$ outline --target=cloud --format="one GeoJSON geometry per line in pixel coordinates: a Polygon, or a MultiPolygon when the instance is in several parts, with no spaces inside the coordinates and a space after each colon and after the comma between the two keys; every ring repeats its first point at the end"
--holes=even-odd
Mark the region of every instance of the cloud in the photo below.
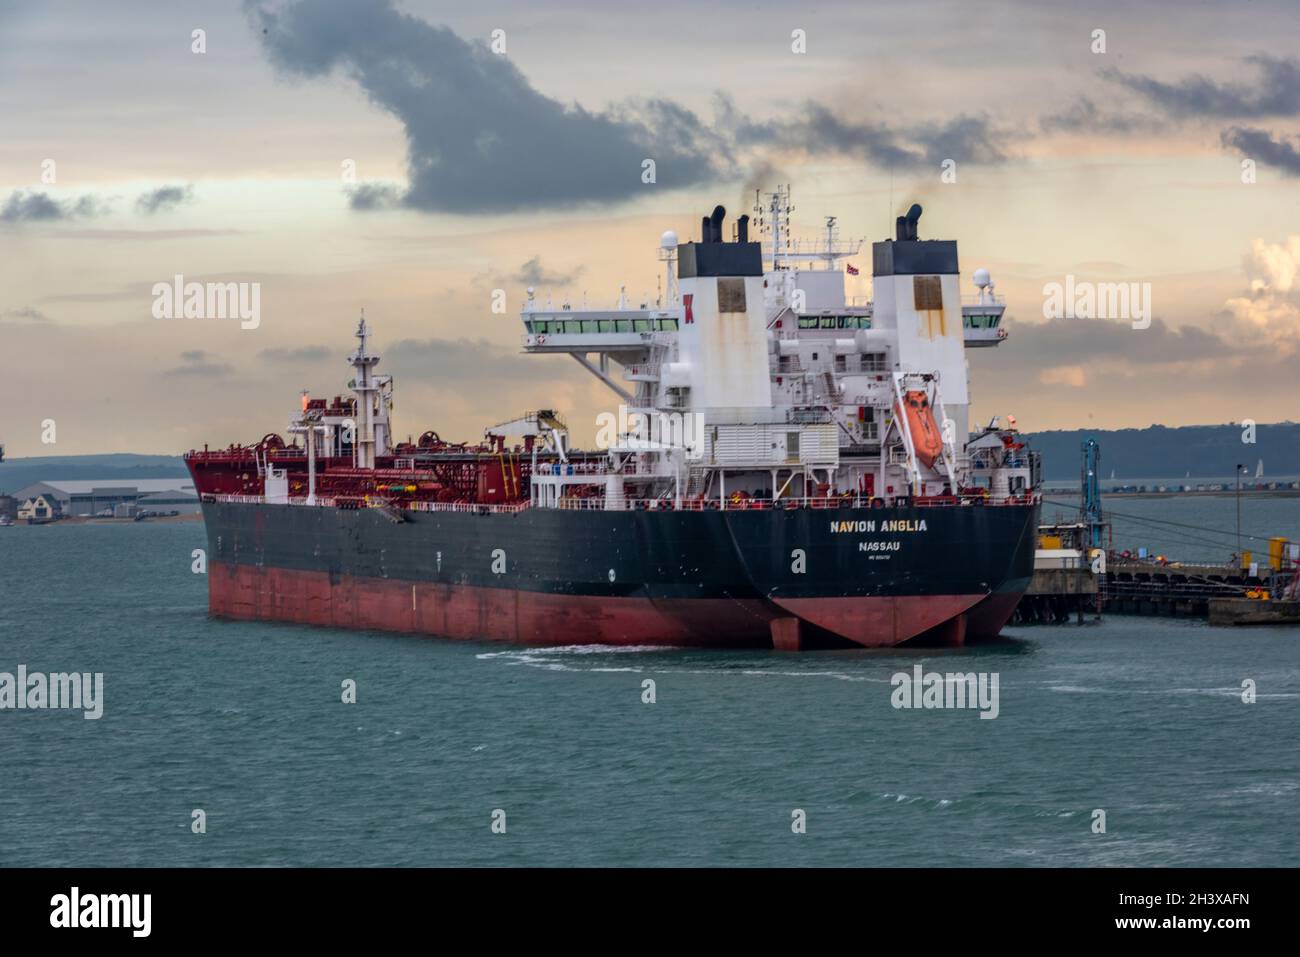
{"type": "Polygon", "coordinates": [[[1285,175],[1300,176],[1300,153],[1293,144],[1284,139],[1275,139],[1268,131],[1250,127],[1232,126],[1221,133],[1221,141],[1225,147],[1234,149],[1242,156],[1281,170],[1285,175]]]}
{"type": "Polygon", "coordinates": [[[943,123],[921,124],[905,134],[919,145],[927,161],[934,164],[950,158],[961,162],[1000,163],[1008,158],[1001,147],[1005,140],[1003,133],[993,129],[987,116],[962,114],[943,123]]]}
{"type": "Polygon", "coordinates": [[[353,210],[400,208],[457,213],[492,213],[626,201],[644,193],[643,162],[654,160],[656,186],[670,189],[712,183],[745,172],[738,164],[768,165],[770,150],[845,154],[884,169],[936,165],[944,161],[996,163],[1006,161],[1007,133],[995,129],[987,116],[964,113],[943,121],[909,123],[905,128],[870,119],[846,119],[822,103],[806,102],[792,118],[759,121],[742,114],[724,94],[715,95],[712,125],[678,102],[661,98],[638,99],[595,110],[549,98],[534,88],[507,56],[495,54],[486,44],[466,42],[449,29],[399,12],[390,0],[245,0],[271,62],[290,77],[319,78],[342,72],[357,82],[372,102],[401,120],[407,141],[407,185],[375,182],[346,188],[353,210]]]}
{"type": "Polygon", "coordinates": [[[189,202],[192,198],[193,193],[192,186],[164,186],[145,193],[138,197],[135,205],[139,211],[147,215],[168,211],[189,202]]]}
{"type": "Polygon", "coordinates": [[[329,358],[334,354],[332,349],[322,346],[304,346],[293,348],[269,348],[260,351],[259,356],[267,361],[276,362],[318,362],[329,358]]]}
{"type": "Polygon", "coordinates": [[[1157,117],[1132,112],[1106,112],[1098,108],[1093,100],[1085,96],[1078,99],[1067,108],[1059,112],[1042,116],[1038,121],[1040,130],[1045,133],[1099,133],[1116,134],[1149,133],[1163,128],[1166,124],[1157,117]]]}
{"type": "Polygon", "coordinates": [[[1007,322],[1010,347],[1018,361],[1052,374],[1056,381],[1067,381],[1074,377],[1070,369],[1101,361],[1140,367],[1198,362],[1224,358],[1244,353],[1242,347],[1198,326],[1171,327],[1160,318],[1154,318],[1147,329],[1134,329],[1129,321],[1075,318],[1060,318],[1042,322],[1007,322]]]}
{"type": "Polygon", "coordinates": [[[741,146],[776,148],[804,153],[830,151],[853,157],[884,169],[928,164],[935,165],[948,158],[961,162],[1002,162],[1007,158],[1002,148],[1003,135],[993,129],[987,116],[963,114],[942,123],[920,123],[904,131],[880,122],[844,119],[824,105],[811,101],[805,102],[796,118],[756,121],[737,111],[730,98],[720,94],[715,97],[720,126],[741,146]]]}
{"type": "Polygon", "coordinates": [[[1193,75],[1175,82],[1162,81],[1146,75],[1130,74],[1113,69],[1103,71],[1103,75],[1145,98],[1172,116],[1183,118],[1224,117],[1236,119],[1271,116],[1292,116],[1300,114],[1300,63],[1291,58],[1280,58],[1259,54],[1244,59],[1258,70],[1258,79],[1250,84],[1220,83],[1202,75],[1193,75]]]}
{"type": "Polygon", "coordinates": [[[215,357],[203,350],[187,350],[179,354],[185,364],[162,371],[162,375],[168,377],[187,377],[220,378],[228,376],[233,372],[233,368],[230,364],[218,361],[209,361],[215,357]]]}
{"type": "Polygon", "coordinates": [[[518,283],[529,286],[565,286],[575,281],[586,269],[581,265],[568,272],[554,271],[549,271],[542,265],[540,254],[533,257],[523,264],[513,278],[518,283]]]}
{"type": "Polygon", "coordinates": [[[49,321],[49,316],[41,311],[31,307],[22,307],[22,308],[7,310],[0,312],[0,319],[9,320],[14,320],[22,322],[44,322],[49,321]]]}
{"type": "Polygon", "coordinates": [[[244,231],[235,229],[208,229],[204,228],[188,229],[100,229],[88,228],[64,230],[59,235],[61,239],[124,241],[167,241],[179,239],[220,237],[227,236],[242,235],[244,231]]]}
{"type": "Polygon", "coordinates": [[[92,196],[86,195],[74,200],[55,200],[47,192],[14,190],[0,211],[0,222],[10,223],[25,222],[44,222],[59,221],[76,218],[91,218],[107,212],[107,204],[92,196]]]}
{"type": "Polygon", "coordinates": [[[1300,342],[1300,235],[1293,235],[1283,242],[1271,243],[1257,238],[1245,258],[1244,268],[1250,287],[1243,295],[1229,299],[1225,304],[1225,311],[1232,321],[1236,337],[1250,344],[1277,350],[1281,354],[1292,355],[1300,342]]]}
{"type": "Polygon", "coordinates": [[[1049,367],[1040,372],[1038,378],[1043,385],[1062,385],[1074,388],[1084,388],[1087,383],[1086,375],[1083,367],[1076,365],[1049,367]]]}
{"type": "Polygon", "coordinates": [[[362,184],[345,189],[352,209],[360,211],[366,211],[390,208],[401,205],[403,197],[401,188],[394,184],[382,183],[362,184]]]}
{"type": "Polygon", "coordinates": [[[394,372],[418,376],[422,380],[438,382],[497,384],[524,381],[550,381],[558,378],[556,365],[500,347],[484,340],[430,338],[421,340],[405,339],[394,342],[384,352],[384,361],[394,372]]]}
{"type": "MultiPolygon", "coordinates": [[[[391,0],[305,0],[273,5],[263,1],[246,3],[272,62],[287,74],[316,79],[341,70],[357,82],[372,102],[396,116],[404,125],[408,150],[408,186],[400,201],[414,209],[460,213],[493,212],[627,199],[647,189],[641,179],[643,158],[655,159],[658,186],[671,188],[693,185],[715,178],[725,151],[691,111],[661,100],[623,106],[616,110],[593,111],[576,104],[567,105],[537,92],[507,56],[496,55],[483,44],[469,44],[449,29],[397,12],[391,0]]],[[[363,188],[353,192],[353,206],[391,198],[391,191],[368,192],[363,188]]]]}

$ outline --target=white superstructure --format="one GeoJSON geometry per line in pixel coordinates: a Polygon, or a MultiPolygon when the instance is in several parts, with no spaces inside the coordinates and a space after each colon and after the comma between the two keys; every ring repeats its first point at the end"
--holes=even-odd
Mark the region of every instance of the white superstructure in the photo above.
{"type": "Polygon", "coordinates": [[[827,220],[825,236],[808,246],[791,239],[789,191],[779,190],[757,207],[755,223],[767,242],[749,240],[750,216],[739,217],[732,242],[723,241],[724,208],[701,220],[701,241],[682,244],[671,230],[661,237],[659,256],[666,268],[662,299],[632,307],[623,293],[611,310],[542,307],[531,288],[522,315],[526,353],[568,353],[609,386],[622,403],[617,434],[603,436],[610,460],[598,487],[574,482],[532,497],[537,504],[625,507],[627,498],[668,505],[737,498],[806,499],[834,496],[891,500],[958,496],[981,486],[996,498],[1023,494],[1037,483],[1031,456],[995,422],[975,436],[970,433],[966,346],[996,345],[1006,336],[999,326],[1005,304],[994,295],[987,270],[977,270],[975,300],[963,306],[955,241],[918,239],[919,205],[897,219],[896,238],[872,244],[873,302],[849,303],[840,262],[860,251],[862,243],[840,242],[834,217],[827,220]],[[972,459],[967,442],[979,438],[980,453],[972,459]]]}

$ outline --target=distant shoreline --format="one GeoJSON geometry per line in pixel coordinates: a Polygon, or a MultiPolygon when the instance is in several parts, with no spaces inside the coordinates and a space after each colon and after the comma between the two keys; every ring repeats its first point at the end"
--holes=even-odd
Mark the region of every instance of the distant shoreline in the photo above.
{"type": "MultiPolygon", "coordinates": [[[[1234,498],[1238,493],[1234,490],[1179,490],[1132,492],[1102,491],[1103,498],[1160,498],[1183,497],[1225,497],[1234,498]]],[[[1248,489],[1243,487],[1240,492],[1243,497],[1250,496],[1278,497],[1291,498],[1300,497],[1300,489],[1248,489]]],[[[1043,495],[1079,495],[1081,491],[1077,488],[1044,488],[1043,495]]]]}
{"type": "MultiPolygon", "coordinates": [[[[152,516],[144,519],[126,518],[114,518],[99,516],[67,516],[56,519],[31,523],[33,527],[44,525],[110,525],[202,522],[203,518],[201,512],[174,516],[152,516]]],[[[27,526],[29,523],[24,519],[16,519],[11,527],[27,526]]]]}

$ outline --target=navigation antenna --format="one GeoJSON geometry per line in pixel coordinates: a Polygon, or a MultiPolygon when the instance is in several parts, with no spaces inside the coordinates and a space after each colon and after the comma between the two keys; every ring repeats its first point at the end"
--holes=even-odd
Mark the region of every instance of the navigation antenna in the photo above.
{"type": "Polygon", "coordinates": [[[782,264],[789,254],[791,225],[790,214],[796,209],[792,204],[789,184],[782,186],[778,184],[775,190],[769,194],[766,206],[762,202],[760,191],[756,189],[756,196],[754,210],[760,233],[765,233],[769,236],[772,249],[773,269],[785,268],[782,264]]]}

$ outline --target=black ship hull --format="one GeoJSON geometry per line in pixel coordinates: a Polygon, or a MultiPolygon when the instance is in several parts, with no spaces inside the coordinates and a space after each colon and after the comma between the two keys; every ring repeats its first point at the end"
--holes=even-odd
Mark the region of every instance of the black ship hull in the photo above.
{"type": "Polygon", "coordinates": [[[214,615],[535,644],[584,644],[813,647],[890,646],[917,639],[952,644],[997,634],[1032,578],[1038,506],[1030,504],[934,507],[604,511],[559,509],[396,511],[215,500],[203,503],[209,546],[210,609],[214,615]]]}

